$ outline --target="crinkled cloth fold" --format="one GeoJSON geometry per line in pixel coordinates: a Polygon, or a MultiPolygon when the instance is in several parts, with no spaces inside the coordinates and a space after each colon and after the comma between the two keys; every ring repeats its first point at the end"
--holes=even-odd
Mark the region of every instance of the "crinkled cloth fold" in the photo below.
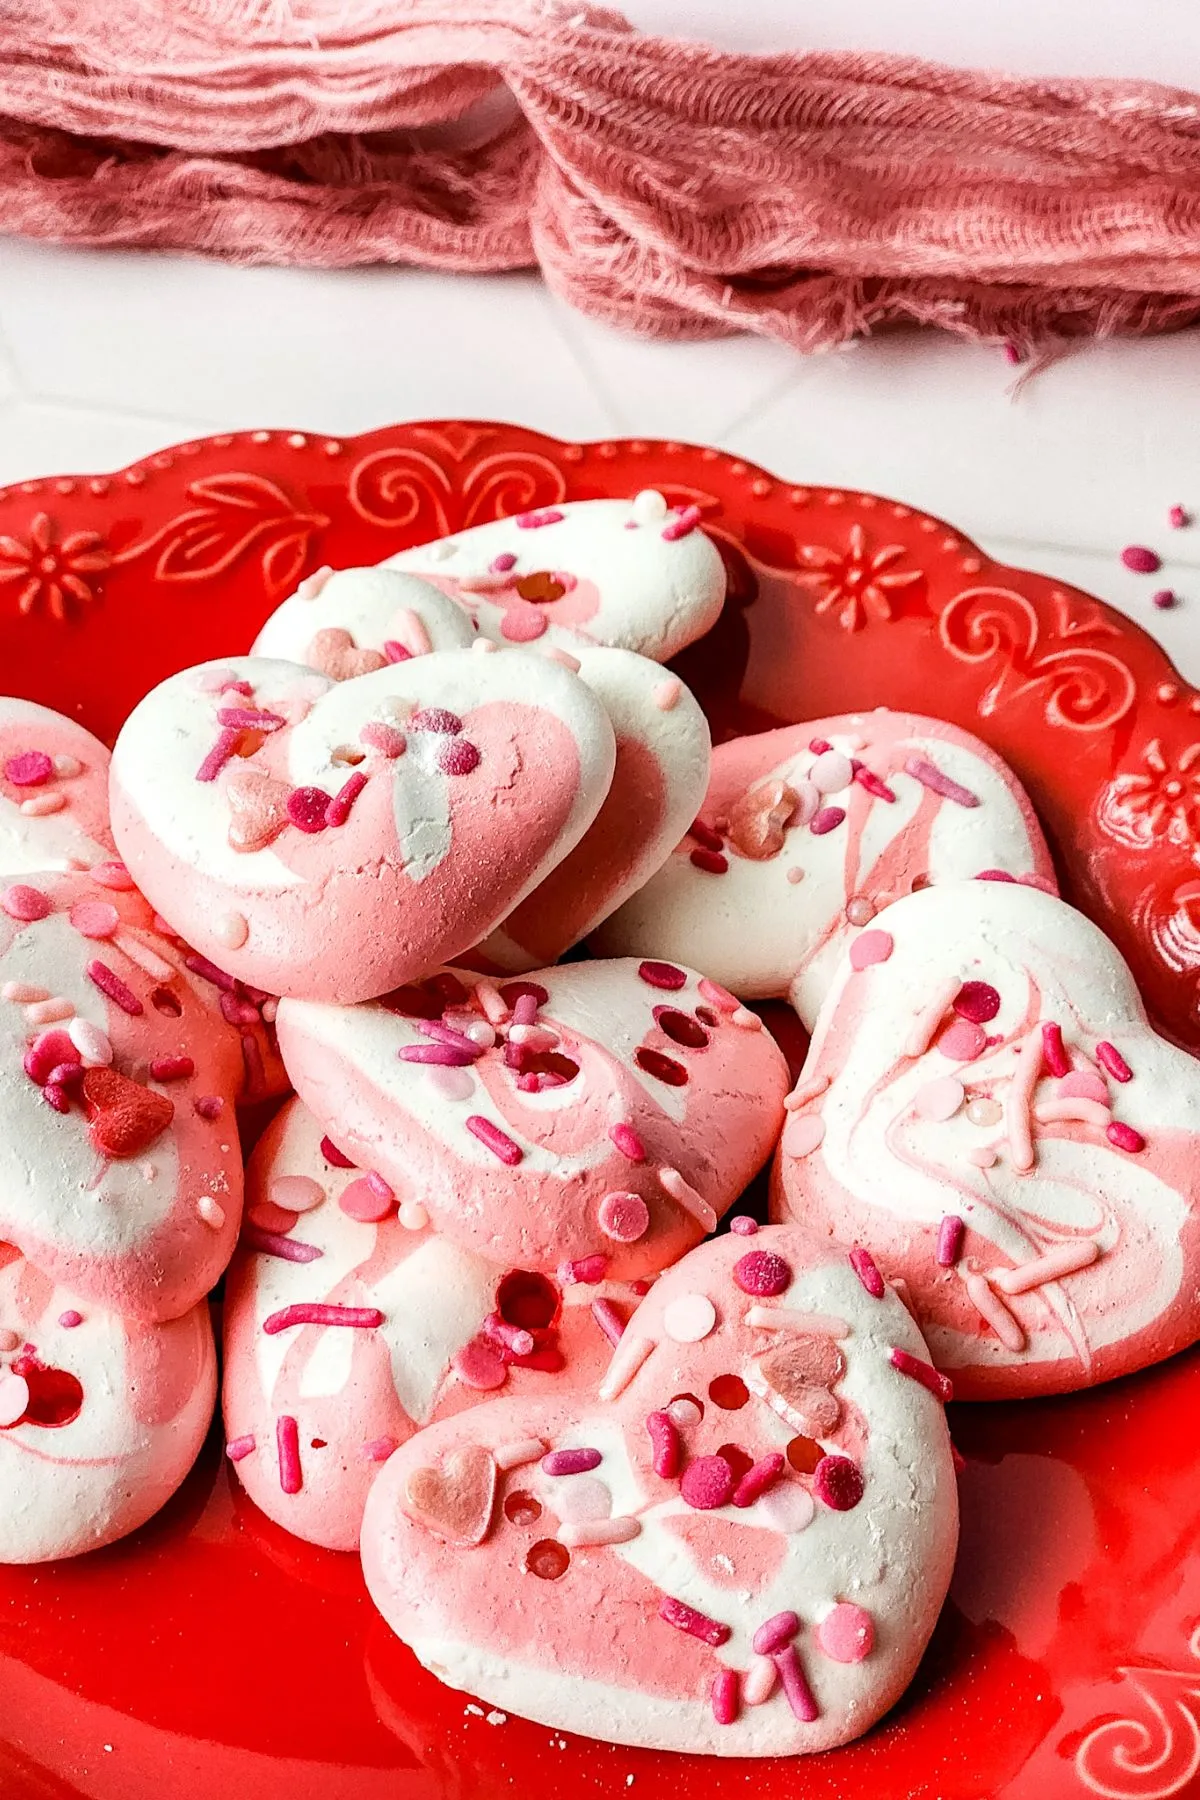
{"type": "Polygon", "coordinates": [[[1137,83],[1017,81],[887,56],[830,53],[749,57],[636,33],[614,12],[523,0],[10,0],[0,7],[0,218],[8,231],[71,242],[188,248],[241,261],[339,266],[382,262],[476,271],[540,266],[550,287],[584,311],[641,332],[677,337],[749,329],[813,350],[892,321],[913,320],[1026,347],[1063,336],[1159,330],[1200,318],[1200,99],[1185,92],[1137,83]]]}

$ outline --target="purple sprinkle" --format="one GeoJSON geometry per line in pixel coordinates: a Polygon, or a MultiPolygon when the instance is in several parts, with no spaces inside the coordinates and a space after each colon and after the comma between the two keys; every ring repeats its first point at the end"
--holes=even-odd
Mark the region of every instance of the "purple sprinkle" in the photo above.
{"type": "Polygon", "coordinates": [[[515,523],[519,529],[537,529],[562,521],[565,516],[560,510],[550,508],[539,511],[531,511],[517,516],[515,523]]]}
{"type": "Polygon", "coordinates": [[[882,1276],[873,1258],[867,1250],[860,1246],[855,1246],[849,1253],[849,1260],[862,1286],[873,1298],[880,1299],[885,1295],[885,1285],[882,1276]]]}
{"type": "Polygon", "coordinates": [[[980,805],[979,797],[947,776],[934,765],[922,759],[913,757],[907,760],[904,766],[907,773],[927,788],[945,798],[951,800],[964,807],[973,808],[980,805]]]}
{"type": "Polygon", "coordinates": [[[895,793],[875,774],[860,763],[854,770],[854,780],[873,796],[893,804],[896,798],[895,793]]]}
{"type": "Polygon", "coordinates": [[[220,995],[219,1006],[223,1017],[228,1023],[238,1026],[248,1026],[260,1023],[260,1015],[256,1006],[232,993],[223,990],[220,995]]]}
{"type": "Polygon", "coordinates": [[[1155,592],[1152,596],[1152,603],[1158,610],[1170,610],[1177,604],[1177,597],[1172,589],[1163,589],[1155,592]]]}
{"type": "Polygon", "coordinates": [[[483,1054],[483,1048],[469,1037],[437,1020],[412,1020],[415,1028],[434,1041],[457,1049],[470,1052],[475,1059],[483,1054]]]}
{"type": "Polygon", "coordinates": [[[553,1451],[544,1456],[540,1465],[543,1472],[550,1477],[564,1476],[591,1471],[602,1463],[602,1453],[593,1447],[576,1448],[553,1451]]]}
{"type": "Polygon", "coordinates": [[[837,805],[820,809],[810,822],[810,830],[813,835],[824,835],[838,827],[846,818],[846,811],[837,805]]]}
{"type": "Polygon", "coordinates": [[[324,1253],[320,1248],[295,1239],[247,1225],[242,1230],[241,1241],[244,1246],[264,1254],[299,1263],[307,1263],[321,1258],[324,1253]]]}
{"type": "Polygon", "coordinates": [[[193,1103],[196,1114],[208,1121],[213,1121],[220,1117],[224,1109],[224,1100],[220,1096],[208,1095],[197,1097],[193,1103]]]}
{"type": "Polygon", "coordinates": [[[956,1215],[945,1215],[940,1223],[937,1240],[936,1259],[941,1267],[951,1267],[958,1261],[965,1232],[964,1220],[956,1215]]]}
{"type": "Polygon", "coordinates": [[[395,1200],[394,1190],[382,1175],[375,1171],[368,1171],[365,1180],[372,1193],[382,1201],[390,1203],[395,1200]]]}
{"type": "Polygon", "coordinates": [[[661,537],[668,542],[676,541],[690,534],[699,525],[701,516],[699,508],[693,504],[682,509],[662,528],[661,537]]]}
{"type": "Polygon", "coordinates": [[[538,1007],[538,1002],[535,995],[527,991],[518,996],[513,1006],[511,1023],[518,1025],[531,1025],[536,1022],[538,1007]]]}

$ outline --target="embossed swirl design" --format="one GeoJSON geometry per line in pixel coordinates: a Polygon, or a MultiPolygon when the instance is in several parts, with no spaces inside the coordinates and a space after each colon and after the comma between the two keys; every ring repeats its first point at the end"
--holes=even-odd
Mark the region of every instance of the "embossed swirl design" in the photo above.
{"type": "Polygon", "coordinates": [[[1089,644],[1072,643],[1071,639],[1093,635],[1111,635],[1111,626],[1076,614],[1060,599],[1060,631],[1044,637],[1037,610],[1025,596],[1004,587],[978,586],[960,591],[941,611],[938,633],[945,648],[962,662],[997,665],[995,674],[980,696],[977,707],[983,718],[1034,690],[1042,690],[1044,717],[1051,726],[1090,732],[1110,729],[1129,712],[1137,695],[1132,672],[1116,655],[1089,644]]]}
{"type": "MultiPolygon", "coordinates": [[[[1081,1740],[1075,1756],[1076,1774],[1087,1789],[1107,1800],[1168,1800],[1185,1792],[1200,1772],[1200,1668],[1175,1670],[1146,1667],[1123,1667],[1119,1671],[1139,1696],[1141,1715],[1101,1722],[1081,1740]]],[[[1200,1659],[1200,1629],[1193,1631],[1188,1647],[1193,1658],[1200,1659]]]]}

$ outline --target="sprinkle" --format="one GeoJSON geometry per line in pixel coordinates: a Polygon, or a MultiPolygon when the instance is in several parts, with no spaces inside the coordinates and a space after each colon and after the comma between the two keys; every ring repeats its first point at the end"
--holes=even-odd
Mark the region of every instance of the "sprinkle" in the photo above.
{"type": "Polygon", "coordinates": [[[832,1660],[844,1664],[855,1664],[865,1659],[875,1647],[875,1629],[871,1615],[862,1608],[852,1603],[841,1602],[835,1605],[815,1626],[814,1636],[820,1650],[832,1660]]]}
{"type": "Polygon", "coordinates": [[[430,732],[439,735],[456,735],[462,732],[463,722],[458,715],[444,708],[431,707],[420,709],[412,714],[408,721],[410,730],[430,732]]]}
{"type": "Polygon", "coordinates": [[[8,1427],[18,1423],[27,1410],[30,1397],[28,1383],[21,1375],[11,1369],[0,1373],[0,1427],[8,1427]]]}
{"type": "Polygon", "coordinates": [[[756,1630],[752,1639],[752,1648],[756,1654],[769,1656],[780,1650],[796,1636],[801,1624],[798,1614],[793,1611],[783,1611],[773,1616],[756,1630]]]}
{"type": "Polygon", "coordinates": [[[241,1244],[259,1253],[298,1263],[306,1263],[319,1259],[324,1253],[321,1249],[290,1237],[267,1231],[251,1226],[246,1226],[241,1233],[241,1244]]]}
{"type": "Polygon", "coordinates": [[[1041,1034],[1035,1031],[1029,1034],[1020,1052],[1004,1103],[1004,1117],[1014,1168],[1023,1172],[1033,1169],[1035,1158],[1031,1128],[1030,1111],[1033,1093],[1041,1072],[1044,1045],[1041,1034]]]}
{"type": "Polygon", "coordinates": [[[549,1452],[541,1460],[541,1469],[547,1476],[558,1477],[587,1472],[599,1466],[603,1459],[600,1451],[591,1447],[578,1447],[549,1452]]]}
{"type": "Polygon", "coordinates": [[[39,786],[54,775],[54,766],[50,757],[42,751],[32,750],[9,757],[4,766],[4,774],[8,781],[16,786],[39,786]]]}
{"type": "Polygon", "coordinates": [[[849,1253],[849,1261],[862,1286],[873,1298],[882,1299],[886,1291],[883,1278],[873,1258],[867,1250],[860,1246],[855,1246],[849,1253]]]}
{"type": "Polygon", "coordinates": [[[1071,1073],[1071,1064],[1064,1045],[1061,1026],[1054,1022],[1048,1022],[1042,1025],[1043,1052],[1046,1066],[1052,1076],[1059,1079],[1071,1073]]]}
{"type": "Polygon", "coordinates": [[[780,1452],[773,1452],[756,1461],[745,1473],[737,1483],[732,1496],[734,1507],[746,1508],[754,1504],[777,1480],[782,1473],[785,1465],[785,1458],[780,1452]]]}
{"type": "Polygon", "coordinates": [[[864,897],[856,897],[849,901],[845,909],[847,922],[857,928],[865,927],[876,914],[876,908],[873,901],[864,897]]]}
{"type": "Polygon", "coordinates": [[[999,1102],[989,1096],[978,1096],[967,1105],[967,1117],[971,1123],[982,1126],[989,1126],[999,1122],[1003,1115],[1003,1109],[999,1102]]]}
{"type": "Polygon", "coordinates": [[[762,1021],[760,1016],[745,1006],[739,1006],[730,1016],[730,1022],[739,1029],[757,1031],[762,1029],[762,1021]]]}
{"type": "Polygon", "coordinates": [[[814,835],[824,835],[837,828],[846,818],[845,809],[836,806],[821,808],[810,821],[809,830],[814,835]]]}
{"type": "Polygon", "coordinates": [[[802,1722],[812,1722],[820,1716],[819,1709],[805,1676],[794,1644],[789,1644],[773,1658],[785,1696],[795,1717],[802,1722]]]}
{"type": "Polygon", "coordinates": [[[630,1516],[618,1516],[612,1518],[563,1523],[559,1528],[558,1535],[559,1541],[571,1548],[604,1545],[628,1542],[641,1535],[642,1526],[639,1520],[630,1516]]]}
{"type": "Polygon", "coordinates": [[[640,491],[633,499],[631,506],[633,520],[640,525],[657,524],[666,518],[668,509],[666,499],[662,493],[654,489],[646,489],[640,491]]]}
{"type": "Polygon", "coordinates": [[[622,1156],[634,1163],[643,1163],[646,1159],[646,1152],[640,1136],[632,1126],[625,1122],[618,1122],[611,1126],[609,1132],[610,1139],[622,1156]]]}
{"type": "Polygon", "coordinates": [[[1106,1137],[1116,1147],[1133,1155],[1145,1149],[1146,1141],[1142,1135],[1127,1124],[1120,1121],[1113,1121],[1107,1126],[1106,1137]]]}
{"type": "Polygon", "coordinates": [[[258,1009],[250,1002],[223,991],[220,995],[220,1010],[223,1018],[232,1025],[243,1026],[258,1024],[259,1019],[258,1009]]]}
{"type": "Polygon", "coordinates": [[[127,985],[107,965],[95,958],[86,965],[86,974],[93,984],[129,1016],[140,1016],[145,1012],[142,1003],[127,985]]]}
{"type": "Polygon", "coordinates": [[[524,1151],[516,1142],[491,1121],[480,1115],[471,1115],[465,1120],[466,1128],[500,1160],[509,1166],[517,1166],[524,1158],[524,1151]]]}
{"type": "Polygon", "coordinates": [[[499,1351],[482,1337],[476,1337],[460,1349],[451,1360],[451,1367],[461,1382],[477,1391],[491,1391],[503,1386],[507,1378],[507,1366],[499,1351]]]}
{"type": "Polygon", "coordinates": [[[993,1290],[984,1276],[976,1272],[966,1275],[965,1285],[968,1295],[983,1319],[991,1326],[1000,1340],[1011,1353],[1018,1354],[1026,1348],[1026,1334],[1019,1323],[993,1290]]]}
{"type": "Polygon", "coordinates": [[[970,980],[962,983],[952,1003],[953,1010],[958,1016],[978,1025],[989,1023],[998,1015],[1001,1003],[1000,996],[996,988],[991,984],[976,980],[970,980]]]}
{"type": "Polygon", "coordinates": [[[705,1294],[693,1293],[678,1296],[667,1304],[663,1314],[663,1326],[667,1336],[677,1343],[693,1343],[702,1341],[715,1327],[717,1316],[714,1304],[705,1294]]]}
{"type": "Polygon", "coordinates": [[[1107,1072],[1118,1082],[1125,1083],[1132,1079],[1132,1070],[1120,1052],[1111,1042],[1102,1041],[1096,1044],[1096,1057],[1107,1072]]]}
{"type": "Polygon", "coordinates": [[[403,733],[394,727],[380,721],[369,721],[360,729],[359,736],[360,741],[389,759],[394,759],[405,753],[407,741],[403,733]]]}
{"type": "Polygon", "coordinates": [[[49,816],[64,809],[67,803],[66,796],[57,792],[49,792],[23,800],[20,804],[20,810],[23,815],[35,817],[49,816]]]}
{"type": "Polygon", "coordinates": [[[818,1463],[813,1475],[813,1494],[832,1510],[849,1511],[858,1505],[864,1493],[864,1478],[858,1465],[848,1458],[840,1455],[824,1455],[818,1463]]]}
{"type": "Polygon", "coordinates": [[[714,1719],[718,1725],[731,1725],[737,1720],[740,1710],[740,1677],[736,1670],[723,1668],[713,1678],[710,1693],[711,1703],[714,1719]]]}
{"type": "Polygon", "coordinates": [[[719,852],[725,847],[723,837],[698,817],[689,828],[689,834],[704,848],[719,852]]]}
{"type": "Polygon", "coordinates": [[[76,757],[68,754],[56,754],[52,760],[55,775],[63,779],[71,779],[81,774],[83,765],[76,757]]]}
{"type": "Polygon", "coordinates": [[[656,709],[664,713],[673,711],[679,702],[683,690],[682,683],[674,676],[658,681],[651,690],[651,700],[656,709]]]}
{"type": "Polygon", "coordinates": [[[1101,1254],[1099,1244],[1090,1239],[1072,1243],[1063,1243],[1025,1264],[1012,1268],[991,1271],[988,1278],[992,1285],[1007,1295],[1019,1295],[1090,1266],[1101,1254]]]}
{"type": "Polygon", "coordinates": [[[516,517],[515,524],[520,529],[539,529],[562,521],[566,515],[553,507],[537,511],[529,511],[516,517]]]}
{"type": "Polygon", "coordinates": [[[25,1007],[25,1016],[29,1023],[36,1025],[43,1025],[71,1019],[75,1016],[75,1008],[73,1003],[64,997],[51,997],[44,1001],[33,1003],[25,1007]]]}
{"type": "Polygon", "coordinates": [[[621,1243],[632,1243],[641,1239],[649,1228],[650,1220],[649,1209],[641,1196],[635,1193],[613,1190],[603,1196],[597,1211],[597,1222],[604,1235],[621,1243]]]}
{"type": "Polygon", "coordinates": [[[67,1114],[70,1110],[70,1099],[63,1089],[51,1083],[47,1083],[42,1089],[42,1099],[55,1110],[61,1114],[67,1114]]]}
{"type": "Polygon", "coordinates": [[[734,1215],[729,1221],[729,1228],[732,1234],[743,1236],[755,1235],[759,1229],[758,1222],[752,1217],[748,1215],[734,1215]]]}
{"type": "Polygon", "coordinates": [[[1107,1104],[1088,1099],[1069,1096],[1037,1104],[1034,1110],[1034,1115],[1038,1123],[1079,1122],[1105,1130],[1110,1120],[1110,1112],[1107,1104]]]}
{"type": "Polygon", "coordinates": [[[338,1208],[347,1216],[364,1223],[379,1223],[388,1218],[394,1208],[395,1197],[390,1187],[377,1176],[373,1181],[370,1174],[351,1182],[338,1197],[338,1208]]]}
{"type": "Polygon", "coordinates": [[[919,1057],[926,1053],[948,1007],[952,1004],[960,989],[962,983],[955,977],[948,977],[935,992],[926,1005],[917,1015],[904,1044],[904,1055],[914,1058],[919,1057]]]}
{"type": "Polygon", "coordinates": [[[226,1218],[224,1208],[212,1196],[203,1196],[197,1201],[196,1212],[202,1222],[214,1230],[219,1230],[223,1228],[226,1218]]]}
{"type": "Polygon", "coordinates": [[[626,1332],[597,1391],[600,1399],[606,1401],[615,1399],[627,1388],[656,1346],[656,1340],[649,1338],[633,1338],[626,1332]]]}
{"type": "Polygon", "coordinates": [[[928,789],[966,808],[975,808],[981,804],[978,796],[955,781],[928,761],[914,757],[907,760],[904,766],[907,773],[928,789]]]}
{"type": "Polygon", "coordinates": [[[90,871],[91,878],[101,885],[115,891],[128,891],[134,887],[134,882],[124,863],[119,861],[111,861],[95,865],[90,871]]]}
{"type": "Polygon", "coordinates": [[[218,723],[223,726],[243,730],[254,730],[271,733],[282,727],[288,722],[278,714],[263,710],[247,708],[220,708],[217,714],[218,723]]]}
{"type": "Polygon", "coordinates": [[[651,1463],[654,1474],[665,1479],[673,1479],[679,1474],[682,1461],[683,1448],[675,1423],[667,1411],[655,1411],[648,1415],[645,1422],[651,1443],[651,1463]]]}
{"type": "Polygon", "coordinates": [[[1191,522],[1190,516],[1182,505],[1176,504],[1169,509],[1167,517],[1169,525],[1176,530],[1187,527],[1191,522]]]}
{"type": "Polygon", "coordinates": [[[854,780],[873,796],[893,804],[897,798],[894,791],[860,762],[854,771],[854,780]]]}
{"type": "Polygon", "coordinates": [[[936,1257],[937,1263],[943,1267],[953,1266],[959,1258],[965,1233],[965,1224],[961,1217],[952,1214],[942,1217],[937,1236],[936,1257]]]}
{"type": "Polygon", "coordinates": [[[348,1169],[356,1166],[350,1159],[333,1144],[327,1135],[322,1137],[320,1144],[320,1150],[324,1159],[333,1166],[348,1169]]]}
{"type": "Polygon", "coordinates": [[[52,910],[52,903],[41,891],[27,884],[18,883],[9,886],[0,892],[0,906],[12,918],[21,922],[35,922],[46,918],[52,910]]]}
{"type": "Polygon", "coordinates": [[[407,1200],[400,1204],[397,1213],[398,1222],[403,1229],[417,1231],[424,1230],[429,1222],[429,1216],[425,1207],[419,1202],[407,1200]]]}
{"type": "Polygon", "coordinates": [[[331,798],[323,789],[315,786],[305,786],[291,790],[286,803],[286,809],[289,820],[298,829],[307,834],[315,834],[325,829],[328,821],[327,816],[331,798]]]}
{"type": "Polygon", "coordinates": [[[231,993],[236,991],[236,984],[233,978],[206,958],[192,952],[184,958],[185,968],[221,989],[231,993]]]}
{"type": "Polygon", "coordinates": [[[59,1326],[64,1329],[75,1329],[83,1323],[83,1315],[75,1309],[67,1309],[59,1316],[58,1321],[59,1326]]]}
{"type": "Polygon", "coordinates": [[[529,1439],[512,1441],[498,1447],[491,1455],[498,1471],[505,1472],[541,1459],[545,1448],[543,1441],[534,1437],[529,1439]]]}
{"type": "Polygon", "coordinates": [[[511,1351],[517,1356],[529,1356],[534,1352],[536,1345],[531,1331],[512,1324],[494,1311],[486,1317],[482,1328],[485,1334],[511,1351]]]}
{"type": "Polygon", "coordinates": [[[664,1191],[698,1222],[706,1233],[714,1230],[718,1222],[718,1216],[713,1208],[683,1176],[677,1169],[664,1167],[658,1170],[658,1180],[664,1191]]]}
{"type": "Polygon", "coordinates": [[[850,759],[837,750],[831,748],[818,755],[808,771],[808,779],[821,794],[840,792],[849,786],[855,773],[850,759]]]}
{"type": "Polygon", "coordinates": [[[1140,545],[1127,545],[1120,553],[1120,561],[1129,571],[1141,574],[1155,573],[1161,566],[1161,557],[1151,548],[1140,545]]]}
{"type": "Polygon", "coordinates": [[[168,983],[175,977],[177,970],[169,963],[144,946],[130,932],[118,931],[112,941],[116,949],[157,982],[168,983]]]}
{"type": "Polygon", "coordinates": [[[889,1361],[898,1372],[916,1381],[945,1404],[953,1398],[953,1385],[950,1379],[935,1369],[928,1363],[896,1346],[889,1351],[889,1361]]]}
{"type": "Polygon", "coordinates": [[[437,753],[438,764],[444,773],[454,776],[462,776],[473,772],[481,760],[481,753],[475,745],[464,738],[458,738],[440,746],[437,753]]]}
{"type": "Polygon", "coordinates": [[[761,1705],[772,1696],[778,1682],[778,1673],[773,1661],[766,1657],[759,1657],[752,1660],[745,1674],[743,1682],[743,1697],[748,1706],[761,1705]]]}
{"type": "Polygon", "coordinates": [[[792,1281],[792,1267],[780,1256],[771,1251],[755,1250],[745,1255],[734,1264],[732,1271],[733,1280],[742,1292],[760,1298],[776,1297],[786,1292],[792,1281]]]}
{"type": "Polygon", "coordinates": [[[518,558],[514,553],[504,552],[497,555],[489,566],[491,573],[506,573],[516,566],[518,558]]]}
{"type": "Polygon", "coordinates": [[[914,1109],[920,1117],[936,1122],[945,1122],[954,1117],[962,1107],[965,1097],[965,1091],[962,1084],[956,1077],[946,1076],[924,1083],[913,1096],[914,1109]]]}
{"type": "Polygon", "coordinates": [[[481,1051],[474,1045],[458,1045],[438,1043],[404,1046],[397,1053],[398,1059],[409,1063],[450,1067],[471,1067],[479,1058],[481,1051]]]}
{"type": "Polygon", "coordinates": [[[0,1000],[16,1004],[29,1004],[36,1003],[52,998],[46,988],[15,981],[6,981],[0,988],[0,1000]]]}
{"type": "Polygon", "coordinates": [[[827,1076],[816,1076],[806,1083],[799,1083],[784,1100],[785,1110],[790,1111],[798,1110],[825,1093],[831,1084],[831,1078],[827,1076]]]}
{"type": "Polygon", "coordinates": [[[325,821],[330,828],[337,828],[345,824],[349,816],[355,800],[367,784],[367,776],[356,769],[335,796],[328,803],[325,821]]]}
{"type": "Polygon", "coordinates": [[[566,1260],[559,1264],[556,1273],[560,1286],[567,1286],[580,1284],[593,1285],[603,1280],[610,1261],[609,1257],[600,1252],[580,1259],[566,1260]]]}
{"type": "Polygon", "coordinates": [[[732,1015],[738,1008],[740,1003],[736,996],[720,985],[706,977],[702,977],[697,985],[700,997],[721,1012],[732,1015]]]}
{"type": "Polygon", "coordinates": [[[560,646],[552,646],[543,652],[546,659],[557,663],[574,673],[578,673],[581,667],[579,659],[571,655],[560,646]]]}
{"type": "MultiPolygon", "coordinates": [[[[1172,589],[1161,589],[1154,592],[1151,597],[1151,603],[1157,610],[1171,610],[1177,605],[1178,597],[1172,589]]],[[[23,812],[31,803],[27,802],[22,808],[23,812]]]]}
{"type": "Polygon", "coordinates": [[[728,1641],[732,1631],[729,1626],[714,1620],[676,1598],[664,1596],[659,1605],[659,1617],[677,1629],[702,1640],[714,1648],[718,1648],[728,1641]]]}
{"type": "Polygon", "coordinates": [[[193,1108],[197,1115],[209,1121],[213,1121],[220,1117],[224,1109],[225,1102],[221,1096],[208,1095],[197,1097],[193,1103],[193,1108]]]}
{"type": "Polygon", "coordinates": [[[298,1425],[294,1417],[282,1414],[277,1421],[277,1447],[280,1484],[284,1493],[293,1494],[302,1490],[302,1474],[299,1455],[298,1425]]]}
{"type": "Polygon", "coordinates": [[[689,859],[691,864],[703,872],[718,875],[728,871],[728,859],[724,854],[706,849],[698,846],[690,852],[689,859]]]}
{"type": "Polygon", "coordinates": [[[698,506],[691,505],[683,508],[662,527],[661,536],[664,541],[673,542],[691,534],[699,524],[701,516],[698,506]]]}
{"type": "Polygon", "coordinates": [[[256,1449],[256,1438],[251,1434],[247,1434],[228,1441],[226,1445],[225,1453],[228,1459],[234,1462],[240,1461],[256,1449]]]}
{"type": "Polygon", "coordinates": [[[291,1327],[309,1324],[365,1329],[376,1329],[385,1322],[386,1315],[377,1308],[363,1307],[357,1308],[331,1304],[301,1302],[292,1304],[270,1315],[263,1323],[262,1330],[268,1335],[275,1335],[291,1327]]]}
{"type": "Polygon", "coordinates": [[[240,733],[237,729],[226,728],[221,730],[214,745],[208,752],[196,772],[195,778],[198,782],[207,783],[214,782],[234,753],[240,738],[240,733]]]}

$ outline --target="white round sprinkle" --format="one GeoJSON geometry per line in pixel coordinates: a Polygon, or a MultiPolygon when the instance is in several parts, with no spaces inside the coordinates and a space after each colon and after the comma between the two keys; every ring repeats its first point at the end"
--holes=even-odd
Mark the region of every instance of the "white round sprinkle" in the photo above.
{"type": "Polygon", "coordinates": [[[103,1030],[89,1021],[76,1016],[68,1026],[68,1035],[80,1054],[81,1059],[85,1065],[97,1067],[110,1065],[114,1054],[111,1041],[103,1030]]]}
{"type": "Polygon", "coordinates": [[[676,1342],[689,1343],[701,1341],[714,1329],[716,1322],[716,1310],[711,1300],[703,1294],[685,1294],[670,1302],[664,1312],[663,1323],[667,1335],[676,1342]]]}
{"type": "Polygon", "coordinates": [[[215,1230],[221,1229],[225,1222],[225,1211],[216,1200],[209,1196],[203,1196],[197,1203],[197,1214],[204,1223],[215,1230]]]}
{"type": "Polygon", "coordinates": [[[227,948],[238,949],[244,945],[248,936],[248,923],[245,917],[236,911],[219,916],[213,927],[215,937],[227,948]]]}
{"type": "Polygon", "coordinates": [[[850,760],[839,751],[829,750],[818,755],[810,768],[808,778],[821,795],[839,792],[848,787],[853,778],[853,770],[850,760]]]}
{"type": "Polygon", "coordinates": [[[428,1214],[423,1205],[414,1201],[405,1201],[399,1207],[397,1217],[402,1228],[414,1231],[423,1230],[428,1224],[428,1214]]]}
{"type": "Polygon", "coordinates": [[[74,757],[68,754],[58,754],[53,759],[53,763],[55,774],[62,779],[69,779],[79,775],[82,769],[81,763],[74,757]]]}
{"type": "Polygon", "coordinates": [[[633,518],[640,524],[647,525],[658,523],[666,518],[668,510],[666,499],[659,490],[648,489],[638,492],[632,503],[633,518]]]}

